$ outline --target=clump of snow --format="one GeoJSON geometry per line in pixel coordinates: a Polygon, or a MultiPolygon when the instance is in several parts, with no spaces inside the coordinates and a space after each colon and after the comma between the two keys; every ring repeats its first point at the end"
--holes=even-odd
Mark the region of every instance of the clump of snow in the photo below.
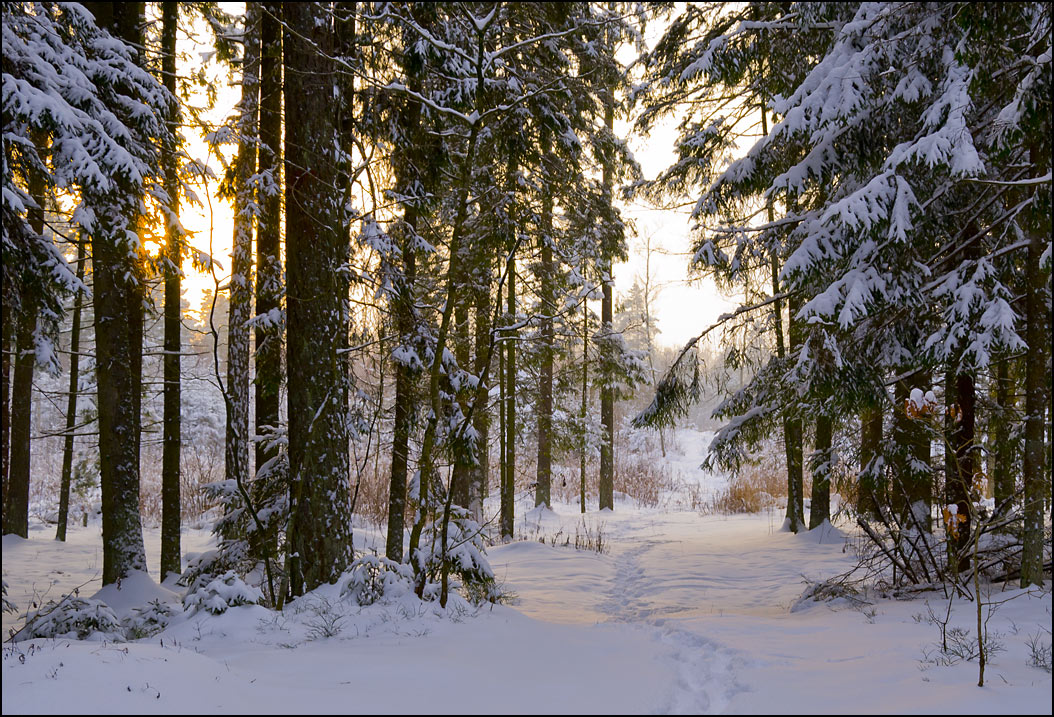
{"type": "Polygon", "coordinates": [[[181,598],[178,594],[156,583],[148,573],[143,571],[134,571],[118,581],[105,586],[91,597],[108,605],[120,618],[128,618],[136,609],[144,606],[153,601],[164,603],[178,603],[181,598]]]}
{"type": "Polygon", "coordinates": [[[183,601],[184,608],[192,613],[202,609],[214,615],[222,614],[232,607],[247,605],[256,605],[262,602],[263,596],[259,589],[248,585],[233,571],[229,571],[202,586],[191,590],[184,596],[183,601]]]}

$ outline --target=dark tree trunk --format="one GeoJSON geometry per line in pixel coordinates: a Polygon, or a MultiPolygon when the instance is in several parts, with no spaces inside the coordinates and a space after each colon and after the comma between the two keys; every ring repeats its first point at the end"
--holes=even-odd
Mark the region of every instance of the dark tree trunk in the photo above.
{"type": "MultiPolygon", "coordinates": [[[[168,573],[181,573],[180,528],[181,524],[180,467],[181,433],[181,287],[182,241],[179,230],[179,178],[175,144],[163,148],[164,185],[170,201],[170,213],[166,218],[166,248],[164,315],[163,404],[162,507],[160,574],[163,580],[168,573]]],[[[162,3],[162,82],[172,95],[176,96],[176,37],[178,18],[178,3],[162,3]]],[[[173,139],[180,121],[178,104],[175,104],[169,119],[173,139]]]]}
{"type": "MultiPolygon", "coordinates": [[[[457,295],[465,298],[457,302],[454,311],[453,352],[460,370],[469,371],[472,367],[472,348],[470,343],[469,314],[470,305],[467,298],[470,294],[470,288],[466,283],[461,284],[457,291],[457,295]]],[[[450,489],[452,493],[452,504],[467,508],[469,499],[469,484],[472,462],[469,458],[467,445],[454,446],[454,462],[452,469],[450,489]]],[[[456,392],[456,399],[462,416],[468,416],[470,397],[474,392],[468,385],[462,385],[456,392]]],[[[461,260],[466,267],[474,258],[466,251],[461,260]]],[[[473,272],[465,271],[466,277],[473,272]]]]}
{"type": "MultiPolygon", "coordinates": [[[[264,3],[261,22],[260,108],[258,162],[260,175],[266,178],[259,190],[260,214],[258,218],[255,297],[258,320],[255,330],[255,432],[257,436],[274,435],[279,428],[280,393],[282,378],[282,355],[283,323],[281,304],[284,291],[280,248],[281,214],[281,113],[282,89],[281,3],[264,3]]],[[[268,441],[257,441],[255,447],[255,465],[258,472],[278,455],[278,446],[268,441]]]]}
{"type": "Polygon", "coordinates": [[[334,36],[330,18],[316,4],[294,3],[282,6],[287,30],[283,38],[286,98],[286,223],[288,282],[287,301],[289,456],[293,492],[291,553],[299,557],[291,585],[294,595],[337,579],[352,561],[352,545],[347,411],[345,402],[347,375],[341,351],[348,332],[346,271],[350,248],[343,224],[344,192],[336,187],[339,171],[338,134],[330,104],[335,88],[334,36]]]}
{"type": "MultiPolygon", "coordinates": [[[[65,541],[68,523],[73,457],[79,384],[79,363],[80,335],[83,301],[83,292],[77,291],[74,300],[70,347],[70,375],[66,417],[66,433],[64,440],[56,540],[65,541]]],[[[76,274],[79,281],[83,281],[85,273],[85,245],[83,240],[78,243],[77,264],[76,274]]]]}
{"type": "MultiPolygon", "coordinates": [[[[2,493],[3,515],[6,516],[6,501],[8,493],[9,459],[10,455],[11,383],[11,356],[14,349],[13,335],[15,331],[12,321],[12,312],[8,303],[5,299],[0,307],[2,314],[2,395],[0,399],[2,403],[0,419],[0,453],[2,477],[2,493]]],[[[6,518],[2,524],[6,526],[6,518]]]]}
{"type": "Polygon", "coordinates": [[[974,377],[967,373],[958,373],[954,379],[955,409],[952,413],[953,425],[950,440],[950,449],[947,445],[945,450],[953,455],[953,470],[946,481],[946,506],[956,505],[954,517],[949,513],[946,517],[946,528],[949,534],[949,568],[955,573],[965,565],[956,561],[965,557],[965,552],[970,543],[971,519],[971,509],[970,494],[977,466],[975,439],[975,406],[976,402],[974,377]]]}
{"type": "Polygon", "coordinates": [[[250,396],[250,321],[252,317],[253,222],[256,199],[252,179],[257,167],[257,139],[258,131],[261,12],[260,2],[247,4],[245,22],[245,43],[241,97],[238,122],[239,146],[234,169],[234,225],[232,245],[232,264],[229,295],[227,383],[226,390],[228,395],[225,449],[225,479],[239,485],[249,485],[253,472],[250,460],[249,408],[250,396]]]}
{"type": "MultiPolygon", "coordinates": [[[[1044,501],[1050,501],[1050,475],[1047,471],[1044,435],[1045,414],[1049,407],[1046,386],[1050,369],[1050,333],[1046,330],[1049,317],[1046,301],[1048,274],[1041,265],[1042,255],[1049,242],[1051,226],[1049,213],[1034,219],[1035,225],[1030,228],[1025,273],[1025,340],[1028,346],[1025,361],[1025,405],[1023,471],[1024,485],[1024,542],[1022,556],[1020,586],[1043,585],[1044,501]]],[[[1031,149],[1030,154],[1033,163],[1039,165],[1036,149],[1031,149]]],[[[1040,173],[1046,168],[1038,166],[1040,173]]]]}
{"type": "MultiPolygon", "coordinates": [[[[506,402],[505,411],[505,481],[502,486],[500,502],[501,534],[504,539],[511,539],[514,531],[514,517],[516,458],[516,344],[517,330],[506,331],[505,340],[506,353],[505,368],[506,379],[505,398],[506,402]]],[[[514,253],[509,253],[507,265],[507,274],[508,290],[506,322],[510,324],[516,322],[516,270],[514,253]]]]}
{"type": "Polygon", "coordinates": [[[35,346],[36,310],[29,297],[23,295],[22,305],[17,310],[16,323],[17,327],[12,392],[10,467],[8,485],[5,502],[3,533],[28,537],[28,520],[31,464],[32,387],[35,363],[35,346]]]}
{"type": "MultiPolygon", "coordinates": [[[[803,475],[804,469],[803,426],[800,418],[790,417],[784,419],[784,446],[787,464],[788,499],[786,520],[789,531],[796,533],[805,526],[804,509],[804,494],[803,475]]],[[[802,328],[795,316],[801,305],[798,300],[790,299],[788,312],[789,316],[788,329],[790,354],[794,356],[802,342],[802,328]]]]}
{"type": "MultiPolygon", "coordinates": [[[[489,402],[485,397],[482,405],[476,406],[473,416],[473,427],[478,437],[475,449],[476,462],[472,468],[469,483],[469,495],[468,506],[470,513],[477,522],[482,522],[482,502],[485,497],[487,483],[489,479],[489,431],[491,420],[491,411],[489,402]]],[[[474,373],[481,378],[488,369],[488,360],[491,356],[491,330],[492,326],[491,305],[491,290],[489,282],[491,268],[488,264],[483,275],[487,277],[486,282],[476,288],[474,313],[475,312],[475,360],[474,373]]],[[[484,386],[482,390],[486,392],[488,387],[484,386]]]]}
{"type": "Polygon", "coordinates": [[[814,452],[811,458],[812,486],[809,525],[810,530],[820,526],[823,522],[830,519],[830,482],[833,457],[832,449],[833,427],[833,420],[827,416],[818,416],[816,423],[816,432],[814,452]]]}
{"type": "Polygon", "coordinates": [[[879,506],[885,504],[886,497],[883,489],[884,463],[882,456],[883,410],[880,404],[865,407],[861,414],[861,450],[859,471],[857,509],[861,515],[873,516],[878,514],[879,506]]]}
{"type": "MultiPolygon", "coordinates": [[[[553,374],[554,368],[554,325],[555,301],[553,249],[553,198],[551,188],[546,187],[542,200],[540,248],[541,258],[539,269],[539,295],[541,318],[541,361],[539,377],[537,405],[537,429],[538,439],[535,505],[551,506],[552,457],[553,374]]],[[[549,142],[548,131],[543,130],[542,146],[543,162],[549,157],[549,142]]]]}
{"type": "MultiPolygon", "coordinates": [[[[613,509],[614,477],[614,388],[610,385],[611,377],[607,377],[600,391],[602,435],[599,483],[599,509],[613,509]]],[[[601,335],[607,339],[613,332],[613,290],[612,257],[608,254],[602,260],[603,286],[601,317],[601,335]]],[[[606,203],[611,206],[613,201],[614,157],[609,155],[605,157],[602,168],[602,185],[606,203]]],[[[614,132],[614,89],[607,87],[604,96],[604,112],[605,126],[609,133],[614,132]]]]}
{"type": "Polygon", "coordinates": [[[996,365],[996,375],[994,383],[995,409],[990,423],[992,451],[991,460],[995,506],[1005,515],[1011,507],[1010,503],[1015,492],[1015,481],[1014,466],[1018,443],[1013,427],[1016,404],[1013,384],[1010,377],[1010,359],[1004,357],[996,365]]]}
{"type": "MultiPolygon", "coordinates": [[[[110,195],[85,197],[95,208],[97,220],[92,237],[92,255],[98,395],[97,402],[100,437],[99,442],[103,526],[103,585],[114,583],[134,571],[146,571],[146,565],[139,505],[140,485],[140,455],[144,279],[139,245],[128,238],[137,231],[139,198],[131,196],[127,189],[110,195]]],[[[99,24],[133,47],[140,47],[144,15],[144,3],[93,3],[91,8],[99,24]]]]}
{"type": "Polygon", "coordinates": [[[893,483],[890,487],[892,508],[901,528],[915,528],[927,532],[931,531],[931,514],[933,487],[933,475],[931,465],[931,436],[926,424],[928,419],[909,406],[909,399],[914,388],[924,393],[930,389],[931,379],[928,373],[921,372],[897,382],[895,391],[896,401],[893,437],[896,448],[896,462],[893,474],[893,483]]]}

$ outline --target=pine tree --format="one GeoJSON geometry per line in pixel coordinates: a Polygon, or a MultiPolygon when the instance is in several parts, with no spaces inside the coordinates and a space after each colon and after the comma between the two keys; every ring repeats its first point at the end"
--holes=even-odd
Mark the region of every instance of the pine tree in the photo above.
{"type": "Polygon", "coordinates": [[[337,186],[340,139],[329,103],[335,92],[334,31],[331,17],[315,4],[287,4],[282,7],[286,30],[283,37],[285,89],[285,151],[287,294],[287,351],[290,479],[292,488],[290,539],[291,588],[294,596],[338,578],[351,561],[352,551],[346,387],[348,376],[340,349],[346,345],[348,329],[346,268],[350,247],[343,220],[344,191],[337,186]]]}

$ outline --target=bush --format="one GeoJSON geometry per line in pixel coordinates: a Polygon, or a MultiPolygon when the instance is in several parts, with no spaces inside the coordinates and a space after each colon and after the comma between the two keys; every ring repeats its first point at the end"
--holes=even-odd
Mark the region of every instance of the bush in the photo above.
{"type": "Polygon", "coordinates": [[[223,613],[229,608],[244,605],[253,605],[260,604],[263,600],[263,595],[258,589],[247,585],[234,571],[229,571],[221,576],[213,579],[205,585],[188,591],[183,600],[184,608],[192,612],[203,609],[215,615],[223,613]]]}
{"type": "Polygon", "coordinates": [[[175,611],[172,606],[157,599],[151,601],[144,607],[133,608],[132,615],[125,622],[125,629],[128,639],[133,640],[150,637],[162,631],[168,626],[175,611]]]}
{"type": "Polygon", "coordinates": [[[29,615],[25,626],[10,638],[14,642],[36,638],[58,638],[88,640],[101,640],[124,641],[124,629],[113,610],[104,601],[68,596],[57,603],[52,601],[39,610],[29,615]]]}
{"type": "Polygon", "coordinates": [[[446,551],[441,548],[442,525],[434,523],[429,525],[422,534],[417,558],[418,564],[423,567],[427,583],[423,597],[436,598],[439,593],[439,582],[445,564],[449,576],[453,578],[453,587],[459,590],[472,604],[479,604],[485,601],[496,602],[502,598],[492,569],[486,558],[481,527],[461,507],[453,506],[447,532],[446,551]]]}
{"type": "Polygon", "coordinates": [[[391,599],[413,591],[413,574],[410,566],[398,563],[376,555],[366,555],[356,559],[345,573],[341,592],[342,596],[350,599],[360,606],[367,606],[386,598],[391,599]]]}

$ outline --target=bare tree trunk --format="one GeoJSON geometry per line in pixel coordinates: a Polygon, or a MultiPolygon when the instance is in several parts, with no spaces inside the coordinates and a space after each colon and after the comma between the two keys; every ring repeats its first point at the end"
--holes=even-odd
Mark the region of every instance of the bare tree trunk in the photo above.
{"type": "MultiPolygon", "coordinates": [[[[56,540],[65,541],[66,537],[68,521],[74,442],[74,432],[76,425],[77,403],[79,388],[79,361],[80,335],[83,301],[83,293],[77,290],[74,300],[70,347],[70,375],[66,417],[66,433],[64,441],[56,540]]],[[[78,243],[76,276],[79,281],[83,281],[85,272],[85,244],[83,240],[78,243]]]]}
{"type": "MultiPolygon", "coordinates": [[[[166,220],[164,324],[163,399],[162,512],[160,574],[163,580],[168,573],[181,573],[180,527],[181,523],[180,468],[181,433],[181,284],[182,242],[179,225],[179,185],[178,164],[174,142],[180,120],[178,103],[174,103],[169,121],[174,144],[163,148],[164,185],[170,204],[166,220]]],[[[178,3],[162,3],[162,82],[172,95],[176,96],[176,37],[178,18],[178,3]]]]}
{"type": "Polygon", "coordinates": [[[338,185],[340,138],[330,106],[335,91],[334,32],[322,7],[304,2],[283,5],[286,31],[283,40],[286,96],[286,229],[288,280],[287,300],[289,461],[293,491],[291,553],[299,557],[290,586],[294,595],[337,579],[352,561],[349,438],[345,398],[348,375],[340,348],[347,342],[348,327],[346,266],[351,248],[343,223],[345,194],[338,185]]]}

